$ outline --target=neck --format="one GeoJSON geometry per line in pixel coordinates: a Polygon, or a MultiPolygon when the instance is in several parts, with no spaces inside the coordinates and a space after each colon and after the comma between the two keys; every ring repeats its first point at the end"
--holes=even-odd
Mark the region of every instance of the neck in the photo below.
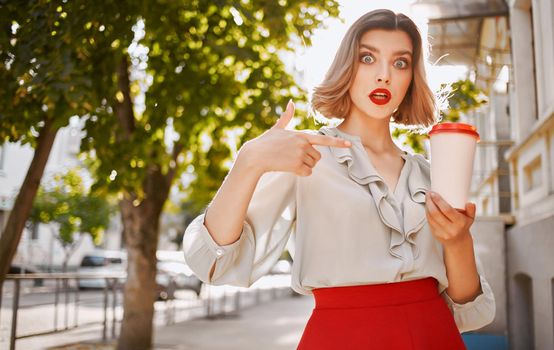
{"type": "Polygon", "coordinates": [[[395,144],[392,138],[390,130],[390,123],[388,119],[380,119],[367,117],[361,118],[356,118],[352,113],[337,128],[347,134],[359,136],[362,143],[367,150],[377,154],[402,152],[395,144]]]}

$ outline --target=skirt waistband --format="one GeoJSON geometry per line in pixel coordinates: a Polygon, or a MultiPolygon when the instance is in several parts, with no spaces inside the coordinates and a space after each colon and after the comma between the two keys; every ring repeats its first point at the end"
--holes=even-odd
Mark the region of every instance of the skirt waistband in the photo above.
{"type": "Polygon", "coordinates": [[[415,280],[390,283],[366,285],[333,287],[312,289],[315,300],[315,309],[344,308],[376,307],[406,304],[431,300],[435,298],[440,297],[438,291],[438,281],[432,277],[415,280]]]}

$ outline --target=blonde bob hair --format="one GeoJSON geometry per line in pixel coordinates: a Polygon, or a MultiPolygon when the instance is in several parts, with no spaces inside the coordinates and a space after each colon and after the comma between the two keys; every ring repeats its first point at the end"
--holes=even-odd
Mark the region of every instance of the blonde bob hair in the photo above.
{"type": "Polygon", "coordinates": [[[345,119],[349,114],[352,107],[352,102],[348,92],[353,82],[359,63],[359,46],[362,35],[371,29],[400,30],[408,34],[412,42],[413,48],[413,64],[412,69],[413,77],[403,100],[395,112],[391,116],[396,123],[407,125],[415,125],[427,127],[435,124],[437,102],[433,93],[427,84],[426,77],[421,36],[416,24],[407,16],[400,13],[396,14],[389,10],[381,9],[369,12],[361,17],[349,28],[342,41],[335,57],[322,83],[315,88],[312,98],[312,107],[327,118],[334,118],[345,119]]]}

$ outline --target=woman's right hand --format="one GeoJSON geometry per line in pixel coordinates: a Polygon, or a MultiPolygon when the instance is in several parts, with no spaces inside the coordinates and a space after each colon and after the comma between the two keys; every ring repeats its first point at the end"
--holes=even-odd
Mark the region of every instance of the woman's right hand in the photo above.
{"type": "Polygon", "coordinates": [[[293,102],[289,101],[286,109],[274,126],[258,137],[251,140],[245,143],[240,152],[247,156],[255,168],[259,170],[262,174],[269,171],[276,171],[291,172],[301,176],[308,176],[312,174],[312,169],[321,158],[320,152],[315,149],[312,145],[323,145],[335,147],[350,147],[352,143],[339,138],[323,135],[314,135],[294,130],[285,130],[286,126],[288,125],[294,114],[295,107],[293,102]]]}

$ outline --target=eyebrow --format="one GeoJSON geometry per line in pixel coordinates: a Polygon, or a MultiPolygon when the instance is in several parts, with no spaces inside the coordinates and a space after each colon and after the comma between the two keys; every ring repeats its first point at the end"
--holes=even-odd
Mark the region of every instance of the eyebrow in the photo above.
{"type": "MultiPolygon", "coordinates": [[[[372,51],[379,53],[381,52],[376,48],[370,45],[364,44],[360,44],[360,48],[365,48],[372,51]]],[[[412,56],[412,52],[408,50],[401,50],[393,53],[395,55],[407,55],[405,54],[412,56]]]]}

